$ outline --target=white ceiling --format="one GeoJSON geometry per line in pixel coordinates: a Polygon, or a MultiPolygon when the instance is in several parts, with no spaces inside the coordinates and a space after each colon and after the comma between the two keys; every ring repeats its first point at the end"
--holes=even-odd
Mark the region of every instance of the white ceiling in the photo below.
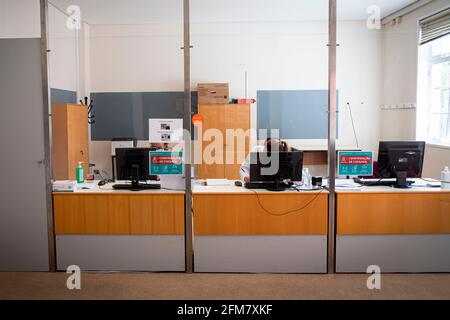
{"type": "MultiPolygon", "coordinates": [[[[191,21],[195,23],[202,22],[232,22],[281,21],[322,20],[327,20],[328,14],[328,0],[191,0],[191,21]]],[[[64,11],[70,5],[75,4],[81,7],[82,20],[91,24],[127,24],[150,23],[176,23],[182,21],[182,10],[183,0],[49,0],[52,4],[64,11]]],[[[372,5],[378,5],[381,9],[382,18],[386,16],[416,1],[417,0],[337,0],[338,20],[363,20],[368,17],[367,8],[372,5]]]]}

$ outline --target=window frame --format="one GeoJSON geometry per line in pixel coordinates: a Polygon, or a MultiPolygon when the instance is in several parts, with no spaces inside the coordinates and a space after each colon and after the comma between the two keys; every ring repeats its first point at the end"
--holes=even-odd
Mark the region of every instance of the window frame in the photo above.
{"type": "MultiPolygon", "coordinates": [[[[433,87],[433,66],[441,63],[450,62],[450,51],[438,56],[433,56],[432,51],[432,43],[442,38],[450,38],[450,34],[443,36],[422,45],[419,44],[418,49],[419,52],[418,57],[418,81],[417,92],[418,98],[416,124],[417,125],[416,134],[419,138],[425,140],[427,144],[433,146],[441,148],[450,149],[450,140],[446,141],[441,137],[437,138],[428,134],[428,128],[431,121],[430,117],[434,115],[446,115],[450,118],[450,105],[448,111],[449,112],[433,112],[431,104],[433,92],[436,88],[433,87]],[[426,63],[426,80],[421,80],[420,77],[424,76],[422,63],[426,63]],[[426,46],[426,52],[421,52],[421,46],[426,46]],[[426,93],[421,91],[426,89],[426,93]],[[424,85],[423,81],[427,81],[424,85]]],[[[440,89],[442,90],[448,90],[450,95],[450,82],[448,86],[440,89]]],[[[447,130],[450,131],[450,124],[447,130]]]]}

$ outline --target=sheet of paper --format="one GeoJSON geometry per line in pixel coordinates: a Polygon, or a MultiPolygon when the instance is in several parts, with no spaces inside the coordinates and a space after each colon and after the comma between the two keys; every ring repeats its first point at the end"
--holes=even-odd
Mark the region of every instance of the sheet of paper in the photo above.
{"type": "Polygon", "coordinates": [[[206,180],[207,186],[230,186],[231,184],[229,180],[225,179],[208,179],[206,180]]]}

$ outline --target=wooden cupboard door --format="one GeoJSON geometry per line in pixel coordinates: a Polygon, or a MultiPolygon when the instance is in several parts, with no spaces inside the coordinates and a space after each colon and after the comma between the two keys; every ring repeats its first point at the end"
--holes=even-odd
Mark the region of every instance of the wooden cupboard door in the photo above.
{"type": "Polygon", "coordinates": [[[67,120],[67,109],[65,104],[53,104],[52,107],[52,159],[53,179],[58,180],[68,180],[68,167],[67,163],[68,159],[68,143],[67,120]]]}
{"type": "Polygon", "coordinates": [[[250,104],[230,104],[228,105],[224,105],[225,113],[225,129],[224,136],[226,137],[225,142],[225,178],[232,180],[237,180],[241,178],[239,173],[241,164],[249,154],[250,146],[250,104]]]}
{"type": "Polygon", "coordinates": [[[81,160],[83,163],[84,171],[86,180],[89,170],[89,152],[88,121],[88,112],[87,106],[79,105],[67,105],[67,116],[68,138],[68,174],[70,180],[76,180],[76,168],[81,160]]]}
{"type": "Polygon", "coordinates": [[[217,178],[225,178],[224,153],[224,141],[225,113],[224,104],[209,104],[207,105],[199,105],[199,114],[201,114],[204,120],[201,130],[202,135],[201,152],[201,159],[202,163],[197,166],[198,170],[198,179],[217,178]]]}

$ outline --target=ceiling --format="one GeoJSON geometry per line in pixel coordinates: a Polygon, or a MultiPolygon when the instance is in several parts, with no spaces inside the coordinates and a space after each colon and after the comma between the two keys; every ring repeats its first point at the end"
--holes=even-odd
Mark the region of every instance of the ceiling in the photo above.
{"type": "MultiPolygon", "coordinates": [[[[191,22],[195,23],[210,22],[242,22],[277,21],[328,20],[328,0],[190,0],[191,22]]],[[[169,23],[182,22],[182,10],[183,0],[50,0],[50,3],[64,11],[69,5],[76,4],[81,8],[82,20],[92,25],[111,24],[169,23]]],[[[380,6],[382,18],[386,16],[416,1],[417,0],[337,0],[338,20],[363,20],[368,18],[367,10],[370,5],[380,6]]]]}

